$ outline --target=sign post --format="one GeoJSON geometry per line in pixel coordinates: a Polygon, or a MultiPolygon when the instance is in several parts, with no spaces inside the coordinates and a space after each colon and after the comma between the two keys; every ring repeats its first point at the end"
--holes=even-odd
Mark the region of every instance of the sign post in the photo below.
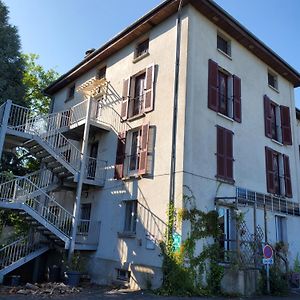
{"type": "Polygon", "coordinates": [[[273,254],[273,250],[271,246],[267,244],[267,245],[264,246],[263,251],[263,256],[264,256],[263,260],[263,264],[266,265],[267,281],[267,291],[269,295],[270,293],[270,265],[274,263],[273,254]]]}

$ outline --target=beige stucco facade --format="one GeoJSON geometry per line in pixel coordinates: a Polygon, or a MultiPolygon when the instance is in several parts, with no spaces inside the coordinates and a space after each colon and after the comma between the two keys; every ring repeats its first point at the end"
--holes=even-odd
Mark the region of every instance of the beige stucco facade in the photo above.
{"type": "MultiPolygon", "coordinates": [[[[225,34],[231,40],[231,57],[226,56],[217,49],[217,33],[222,31],[191,5],[186,5],[183,10],[182,17],[181,43],[176,154],[176,171],[175,204],[177,208],[181,208],[183,194],[188,193],[188,188],[193,191],[198,208],[205,211],[215,209],[215,197],[235,197],[237,187],[261,193],[267,194],[265,166],[265,145],[289,157],[290,162],[293,196],[292,201],[299,202],[299,139],[297,132],[293,84],[278,74],[278,92],[268,86],[268,71],[270,67],[229,35],[225,34]],[[212,59],[231,74],[237,74],[242,80],[242,122],[238,123],[207,108],[208,88],[208,59],[212,59]],[[293,146],[285,146],[266,137],[264,133],[264,116],[263,97],[266,93],[277,104],[290,107],[293,146]],[[234,185],[216,179],[216,128],[217,124],[234,132],[233,144],[234,166],[234,185]]],[[[96,251],[88,251],[90,273],[93,281],[100,283],[110,283],[117,279],[117,268],[131,271],[131,288],[145,287],[150,278],[153,287],[158,287],[161,282],[161,258],[158,237],[152,250],[148,244],[147,233],[154,233],[161,238],[165,235],[169,198],[174,87],[176,38],[176,15],[174,14],[152,29],[143,36],[149,37],[149,54],[139,61],[134,62],[134,50],[139,39],[129,44],[83,75],[76,79],[76,88],[95,76],[99,68],[106,66],[106,78],[118,95],[122,95],[123,81],[144,69],[151,64],[155,64],[155,95],[154,110],[137,119],[128,122],[133,129],[147,123],[155,127],[154,168],[152,177],[132,177],[121,180],[114,179],[114,169],[117,147],[117,134],[113,131],[99,131],[90,136],[91,142],[99,140],[98,157],[108,162],[106,181],[103,188],[86,190],[82,194],[81,203],[92,203],[91,220],[101,223],[98,246],[96,251]],[[134,236],[122,235],[125,219],[125,201],[138,200],[143,206],[138,213],[136,232],[134,236]]],[[[300,217],[279,213],[287,219],[288,241],[292,260],[300,249],[300,240],[295,238],[300,222],[300,217]]],[[[53,94],[53,112],[64,110],[84,100],[83,96],[76,92],[74,99],[66,102],[68,86],[53,94]]],[[[268,212],[267,227],[271,244],[276,242],[275,212],[268,212]]],[[[75,195],[71,191],[55,193],[65,207],[72,208],[75,195]]],[[[251,207],[242,207],[249,228],[253,233],[253,213],[251,207]]],[[[264,228],[264,219],[263,210],[257,210],[257,224],[264,228]]],[[[118,112],[121,113],[121,97],[109,104],[118,112]]],[[[186,236],[189,226],[185,224],[177,231],[186,236]]]]}

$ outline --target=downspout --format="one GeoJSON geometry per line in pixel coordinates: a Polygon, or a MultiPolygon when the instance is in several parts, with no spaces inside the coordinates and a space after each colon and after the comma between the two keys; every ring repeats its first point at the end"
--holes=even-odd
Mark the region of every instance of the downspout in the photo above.
{"type": "MultiPolygon", "coordinates": [[[[171,162],[170,177],[169,205],[169,207],[173,207],[175,202],[175,186],[176,164],[176,154],[177,132],[178,106],[179,90],[179,77],[180,65],[181,43],[181,24],[182,10],[183,0],[178,0],[179,2],[176,24],[176,48],[175,63],[174,86],[173,110],[172,138],[171,162]]],[[[168,225],[172,222],[174,216],[169,215],[168,225]]],[[[172,237],[172,232],[168,232],[168,236],[167,237],[169,241],[172,237]]]]}

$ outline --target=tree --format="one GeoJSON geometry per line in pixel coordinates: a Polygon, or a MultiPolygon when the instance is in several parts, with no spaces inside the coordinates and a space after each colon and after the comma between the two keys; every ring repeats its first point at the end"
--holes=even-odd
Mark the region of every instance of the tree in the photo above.
{"type": "Polygon", "coordinates": [[[39,113],[48,113],[49,109],[50,102],[50,98],[43,94],[43,90],[55,80],[60,76],[54,69],[45,70],[37,61],[39,59],[39,55],[30,53],[31,54],[23,54],[22,57],[25,64],[25,68],[23,76],[23,83],[25,87],[25,99],[29,106],[34,112],[39,113]]]}
{"type": "Polygon", "coordinates": [[[8,20],[8,16],[9,12],[8,9],[1,0],[0,1],[0,105],[8,99],[10,99],[19,104],[24,105],[24,99],[25,89],[22,80],[24,68],[23,60],[21,56],[20,49],[21,45],[20,40],[17,29],[15,26],[9,24],[8,20]]]}

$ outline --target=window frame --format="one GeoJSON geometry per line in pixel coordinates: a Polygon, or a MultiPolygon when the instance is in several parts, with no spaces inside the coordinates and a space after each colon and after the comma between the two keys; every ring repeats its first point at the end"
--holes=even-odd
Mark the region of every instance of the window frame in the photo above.
{"type": "Polygon", "coordinates": [[[224,35],[223,33],[217,32],[217,50],[221,52],[223,54],[229,58],[232,59],[231,43],[231,39],[224,35]],[[221,43],[226,44],[226,49],[223,49],[222,44],[221,46],[219,42],[223,42],[221,43]]]}
{"type": "Polygon", "coordinates": [[[123,233],[126,234],[130,234],[134,235],[136,234],[137,222],[138,200],[126,200],[128,201],[124,201],[125,207],[124,218],[124,222],[123,233]]]}
{"type": "Polygon", "coordinates": [[[286,216],[279,215],[275,215],[275,222],[276,236],[276,240],[277,244],[278,242],[287,243],[287,220],[286,216]]]}
{"type": "Polygon", "coordinates": [[[278,83],[278,75],[274,72],[270,70],[268,70],[268,76],[267,80],[268,84],[269,87],[277,92],[279,92],[278,83]],[[271,77],[273,82],[270,81],[271,77]]]}
{"type": "Polygon", "coordinates": [[[96,77],[98,80],[105,79],[106,79],[107,66],[105,65],[97,69],[96,76],[96,77]],[[104,72],[100,77],[101,71],[102,71],[104,70],[104,72]]]}
{"type": "Polygon", "coordinates": [[[137,42],[135,46],[134,55],[134,62],[139,60],[149,55],[149,51],[150,41],[149,37],[147,37],[137,42]],[[142,51],[138,48],[144,45],[146,43],[147,43],[146,48],[142,51]]]}
{"type": "Polygon", "coordinates": [[[71,100],[74,99],[75,95],[76,85],[76,83],[72,83],[74,84],[69,85],[67,91],[67,97],[65,101],[66,102],[71,100]]]}

